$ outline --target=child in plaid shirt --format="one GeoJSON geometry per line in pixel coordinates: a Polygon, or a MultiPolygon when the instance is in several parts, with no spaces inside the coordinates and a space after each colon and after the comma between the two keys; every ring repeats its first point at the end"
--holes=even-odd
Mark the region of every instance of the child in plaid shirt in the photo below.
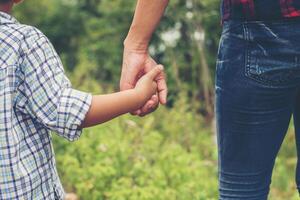
{"type": "Polygon", "coordinates": [[[54,131],[59,135],[71,141],[78,139],[83,128],[99,124],[125,113],[136,110],[144,105],[157,91],[156,77],[162,73],[163,67],[159,65],[141,78],[133,89],[106,95],[93,95],[72,88],[70,82],[66,76],[60,59],[47,37],[36,28],[21,24],[14,18],[8,14],[14,3],[18,3],[21,0],[0,0],[0,107],[0,199],[44,199],[63,199],[64,191],[60,182],[56,169],[54,154],[52,148],[50,131],[54,131]]]}

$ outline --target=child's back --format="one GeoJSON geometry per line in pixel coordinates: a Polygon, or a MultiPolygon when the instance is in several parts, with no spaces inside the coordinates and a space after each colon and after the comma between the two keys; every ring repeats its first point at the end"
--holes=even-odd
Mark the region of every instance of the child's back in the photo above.
{"type": "Polygon", "coordinates": [[[63,198],[63,189],[57,175],[49,130],[53,130],[62,136],[72,141],[76,139],[80,136],[81,130],[78,128],[82,122],[88,110],[92,98],[91,94],[85,93],[72,89],[69,81],[64,74],[60,60],[48,39],[38,30],[33,27],[19,24],[15,19],[6,13],[0,12],[0,131],[0,199],[59,199],[63,198]]]}

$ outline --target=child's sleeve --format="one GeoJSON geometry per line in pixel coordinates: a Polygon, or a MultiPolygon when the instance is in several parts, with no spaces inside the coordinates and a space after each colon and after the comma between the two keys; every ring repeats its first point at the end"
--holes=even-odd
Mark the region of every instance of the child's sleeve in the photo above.
{"type": "Polygon", "coordinates": [[[45,127],[55,132],[59,135],[71,141],[73,141],[79,138],[82,130],[79,127],[83,121],[90,107],[92,96],[91,94],[79,91],[71,88],[71,84],[69,80],[65,75],[61,61],[55,50],[49,40],[38,30],[35,29],[29,33],[25,40],[23,47],[23,52],[21,65],[21,69],[23,76],[23,82],[18,89],[19,94],[18,105],[17,107],[24,112],[29,115],[45,127]]]}

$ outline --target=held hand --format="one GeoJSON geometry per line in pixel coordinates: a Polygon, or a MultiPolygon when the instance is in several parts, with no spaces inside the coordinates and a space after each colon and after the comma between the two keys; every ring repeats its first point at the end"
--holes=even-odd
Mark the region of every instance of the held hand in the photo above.
{"type": "MultiPolygon", "coordinates": [[[[120,83],[120,89],[125,90],[134,88],[139,78],[156,66],[157,64],[149,55],[147,52],[141,52],[129,50],[125,48],[124,50],[122,71],[120,83]]],[[[158,93],[152,96],[142,108],[136,111],[132,112],[132,114],[143,116],[152,112],[158,107],[159,103],[165,104],[167,100],[167,87],[165,79],[165,75],[162,71],[156,79],[157,83],[158,89],[157,88],[158,93]]]]}
{"type": "Polygon", "coordinates": [[[141,101],[142,105],[144,105],[148,100],[152,98],[153,95],[156,95],[157,91],[157,84],[156,80],[163,71],[163,66],[161,65],[157,65],[149,72],[140,78],[136,84],[135,89],[139,98],[141,101]]]}

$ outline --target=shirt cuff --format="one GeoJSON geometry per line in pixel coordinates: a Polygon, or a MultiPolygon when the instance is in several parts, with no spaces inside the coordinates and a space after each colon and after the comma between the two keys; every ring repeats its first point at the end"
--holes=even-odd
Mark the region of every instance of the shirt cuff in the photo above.
{"type": "Polygon", "coordinates": [[[61,136],[65,138],[70,141],[74,141],[78,139],[81,135],[82,131],[83,130],[78,127],[82,124],[91,105],[92,99],[92,94],[80,91],[70,88],[65,88],[62,92],[60,100],[58,109],[57,126],[57,133],[61,136]]]}

